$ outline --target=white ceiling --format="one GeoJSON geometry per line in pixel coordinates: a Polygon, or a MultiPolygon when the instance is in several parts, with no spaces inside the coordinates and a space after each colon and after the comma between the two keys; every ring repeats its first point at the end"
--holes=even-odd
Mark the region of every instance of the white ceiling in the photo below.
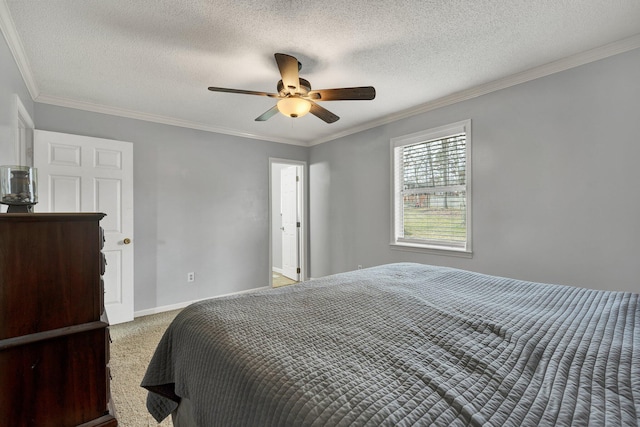
{"type": "Polygon", "coordinates": [[[0,24],[35,101],[262,139],[308,146],[422,111],[455,99],[471,96],[640,46],[640,0],[407,0],[379,1],[359,0],[287,1],[259,0],[0,0],[0,24]],[[374,101],[324,101],[322,105],[342,118],[330,125],[311,115],[293,119],[278,114],[264,123],[253,120],[274,105],[274,98],[210,92],[208,86],[275,92],[279,74],[273,55],[276,51],[293,55],[303,64],[299,75],[310,81],[314,89],[372,85],[378,93],[374,101]]]}

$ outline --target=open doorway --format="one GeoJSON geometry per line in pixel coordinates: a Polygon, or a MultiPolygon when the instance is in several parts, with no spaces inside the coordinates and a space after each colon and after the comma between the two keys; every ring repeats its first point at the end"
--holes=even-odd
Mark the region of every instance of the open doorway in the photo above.
{"type": "Polygon", "coordinates": [[[305,222],[305,180],[306,162],[282,159],[269,159],[269,184],[270,188],[269,201],[270,223],[270,234],[269,257],[271,268],[269,284],[274,287],[289,285],[304,280],[305,276],[305,262],[304,239],[306,226],[305,222]]]}

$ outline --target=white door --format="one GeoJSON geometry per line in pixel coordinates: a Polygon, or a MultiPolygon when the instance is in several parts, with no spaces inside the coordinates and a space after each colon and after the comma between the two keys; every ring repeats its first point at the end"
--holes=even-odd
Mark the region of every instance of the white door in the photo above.
{"type": "Polygon", "coordinates": [[[281,189],[282,237],[282,253],[283,275],[299,282],[299,260],[298,238],[299,234],[298,221],[298,178],[296,166],[291,166],[281,170],[281,189]]]}
{"type": "Polygon", "coordinates": [[[104,231],[105,243],[103,250],[107,263],[104,279],[105,293],[104,300],[109,322],[115,324],[133,320],[133,222],[133,148],[131,143],[76,135],[36,130],[34,134],[34,162],[38,175],[38,204],[33,208],[37,212],[102,212],[106,214],[100,224],[104,231]]]}

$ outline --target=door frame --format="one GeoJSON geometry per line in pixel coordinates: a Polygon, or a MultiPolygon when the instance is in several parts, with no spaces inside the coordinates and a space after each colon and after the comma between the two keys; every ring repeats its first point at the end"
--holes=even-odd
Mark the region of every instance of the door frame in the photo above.
{"type": "Polygon", "coordinates": [[[33,143],[35,126],[34,121],[17,94],[14,94],[14,104],[15,114],[13,126],[14,136],[16,147],[16,165],[20,165],[33,167],[33,153],[34,147],[33,143]]]}
{"type": "Polygon", "coordinates": [[[300,281],[307,280],[307,256],[306,252],[307,232],[307,179],[307,162],[295,160],[269,157],[269,182],[268,227],[269,231],[268,254],[269,275],[268,284],[272,287],[273,251],[273,222],[277,219],[272,216],[273,203],[278,202],[273,200],[273,166],[276,164],[291,166],[296,166],[300,168],[300,179],[298,187],[298,209],[301,226],[299,232],[298,252],[300,263],[300,281]]]}

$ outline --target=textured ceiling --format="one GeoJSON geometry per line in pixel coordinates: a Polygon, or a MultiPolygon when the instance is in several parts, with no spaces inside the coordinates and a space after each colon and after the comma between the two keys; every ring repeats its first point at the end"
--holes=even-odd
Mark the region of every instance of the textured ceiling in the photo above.
{"type": "Polygon", "coordinates": [[[622,40],[632,40],[632,47],[640,47],[640,0],[397,0],[393,1],[339,0],[309,1],[119,0],[1,0],[3,31],[16,55],[23,57],[22,72],[31,83],[30,90],[36,101],[69,106],[197,128],[304,145],[324,141],[416,111],[428,103],[525,71],[622,40]],[[342,118],[330,125],[311,115],[293,119],[278,114],[264,123],[253,120],[274,105],[274,98],[210,92],[208,86],[275,92],[279,74],[273,55],[276,51],[293,55],[303,64],[299,75],[311,82],[313,89],[373,85],[378,92],[374,101],[333,101],[320,104],[342,118]]]}

